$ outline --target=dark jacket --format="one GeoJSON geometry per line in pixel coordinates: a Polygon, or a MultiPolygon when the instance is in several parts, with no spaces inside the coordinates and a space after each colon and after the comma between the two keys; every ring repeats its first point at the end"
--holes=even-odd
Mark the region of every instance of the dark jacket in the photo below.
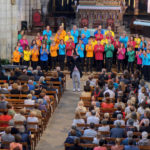
{"type": "Polygon", "coordinates": [[[114,138],[124,138],[125,136],[125,130],[122,128],[112,128],[110,132],[110,136],[114,138]]]}
{"type": "Polygon", "coordinates": [[[80,63],[81,63],[80,57],[76,56],[78,57],[76,59],[72,58],[71,63],[71,71],[70,76],[72,79],[72,74],[74,70],[75,66],[76,66],[80,73],[80,77],[82,77],[82,71],[80,65],[81,67],[80,63]]]}

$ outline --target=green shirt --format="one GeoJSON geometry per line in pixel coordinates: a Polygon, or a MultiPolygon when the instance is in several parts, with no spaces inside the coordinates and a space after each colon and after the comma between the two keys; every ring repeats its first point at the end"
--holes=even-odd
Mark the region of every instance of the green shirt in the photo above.
{"type": "Polygon", "coordinates": [[[134,62],[135,58],[135,51],[133,49],[132,51],[128,51],[127,53],[128,57],[128,62],[134,62]]]}
{"type": "Polygon", "coordinates": [[[18,40],[19,42],[22,38],[22,35],[20,34],[18,34],[18,40]]]}
{"type": "Polygon", "coordinates": [[[112,44],[110,45],[107,44],[105,47],[106,58],[112,58],[113,57],[114,47],[112,44]]]}

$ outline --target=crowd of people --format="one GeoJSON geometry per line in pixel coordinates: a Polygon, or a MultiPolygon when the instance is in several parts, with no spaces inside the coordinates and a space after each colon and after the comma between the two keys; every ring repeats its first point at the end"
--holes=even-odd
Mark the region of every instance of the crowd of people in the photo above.
{"type": "Polygon", "coordinates": [[[107,73],[106,69],[102,69],[102,72],[96,77],[90,75],[84,86],[84,90],[81,94],[80,100],[75,111],[75,117],[73,120],[71,131],[68,133],[68,137],[66,138],[65,143],[70,145],[66,145],[66,150],[82,150],[86,149],[91,150],[107,150],[108,146],[112,150],[139,150],[139,146],[150,146],[150,97],[150,88],[146,83],[141,77],[140,72],[141,71],[137,70],[131,75],[128,70],[124,70],[123,75],[113,73],[107,73]],[[93,148],[88,147],[84,144],[93,144],[93,148]],[[110,139],[116,139],[111,141],[110,139]]]}
{"type": "MultiPolygon", "coordinates": [[[[31,145],[33,141],[31,141],[31,129],[37,132],[41,133],[42,129],[44,128],[43,119],[48,119],[48,114],[50,109],[53,110],[51,104],[53,101],[49,96],[47,92],[50,91],[55,91],[56,94],[52,94],[57,102],[58,100],[58,89],[56,89],[52,83],[47,83],[45,76],[39,65],[34,71],[32,67],[28,67],[27,69],[22,70],[18,68],[14,70],[9,71],[9,75],[7,70],[0,70],[0,80],[4,82],[0,84],[0,128],[1,130],[0,135],[1,143],[0,147],[4,149],[17,150],[31,150],[31,145]],[[20,104],[20,98],[16,95],[22,95],[26,95],[26,98],[22,99],[22,101],[20,104]],[[8,99],[16,99],[16,104],[12,102],[8,102],[8,99]],[[28,147],[22,147],[25,146],[21,143],[26,143],[28,147]],[[21,124],[16,124],[16,122],[24,122],[21,124]],[[8,144],[2,144],[6,142],[8,144]],[[8,97],[5,95],[9,95],[8,97]]],[[[64,74],[61,72],[58,66],[55,73],[54,71],[52,75],[50,81],[62,81],[62,78],[64,78],[64,74]]],[[[63,86],[57,85],[61,88],[63,86]]],[[[38,137],[33,137],[36,138],[38,137]]]]}
{"type": "Polygon", "coordinates": [[[91,35],[91,33],[87,27],[82,28],[81,33],[75,24],[70,31],[66,32],[63,26],[60,26],[56,34],[54,34],[54,40],[52,37],[52,31],[50,30],[50,26],[47,26],[43,33],[38,33],[32,41],[31,46],[28,41],[22,30],[18,36],[18,41],[17,45],[14,50],[13,55],[13,63],[16,65],[23,64],[27,66],[32,65],[34,70],[39,64],[42,69],[46,70],[50,69],[50,70],[55,68],[58,63],[62,70],[64,70],[65,64],[65,57],[67,60],[67,67],[70,72],[72,63],[72,57],[75,52],[80,58],[80,63],[82,71],[91,72],[95,69],[99,72],[104,68],[106,68],[107,72],[111,72],[112,68],[112,64],[115,64],[118,72],[123,72],[126,68],[130,72],[134,72],[135,65],[138,70],[143,74],[146,81],[150,81],[150,51],[149,53],[150,46],[150,42],[146,41],[144,37],[139,37],[138,34],[134,37],[132,36],[128,37],[125,32],[119,37],[115,36],[115,34],[112,30],[110,26],[105,31],[100,25],[95,30],[94,35],[91,35]]]}

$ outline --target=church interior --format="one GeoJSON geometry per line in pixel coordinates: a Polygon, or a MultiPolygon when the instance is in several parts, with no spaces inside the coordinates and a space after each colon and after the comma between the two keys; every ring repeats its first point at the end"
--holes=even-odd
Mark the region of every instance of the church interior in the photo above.
{"type": "Polygon", "coordinates": [[[150,150],[150,0],[0,0],[0,150],[150,150]]]}

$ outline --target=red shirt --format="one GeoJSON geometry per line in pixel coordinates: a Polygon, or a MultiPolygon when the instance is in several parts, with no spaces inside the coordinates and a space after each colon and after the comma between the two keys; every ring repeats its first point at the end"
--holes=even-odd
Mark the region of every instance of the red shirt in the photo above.
{"type": "Polygon", "coordinates": [[[102,45],[95,45],[94,50],[95,56],[95,60],[103,60],[104,46],[102,45]]]}
{"type": "Polygon", "coordinates": [[[103,39],[103,35],[101,34],[96,34],[95,36],[96,40],[102,40],[103,39]]]}
{"type": "Polygon", "coordinates": [[[135,49],[136,42],[134,41],[130,41],[129,40],[128,45],[133,47],[135,49]]]}
{"type": "Polygon", "coordinates": [[[111,40],[112,45],[114,43],[114,39],[113,36],[108,36],[110,37],[107,36],[106,38],[111,40]]]}
{"type": "MultiPolygon", "coordinates": [[[[0,115],[0,121],[10,121],[12,118],[10,115],[0,115]]],[[[0,127],[8,127],[8,124],[7,123],[5,124],[0,125],[0,127]]]]}
{"type": "Polygon", "coordinates": [[[72,56],[72,53],[75,48],[75,43],[73,42],[66,42],[66,55],[68,56],[72,56]]]}
{"type": "Polygon", "coordinates": [[[114,41],[114,43],[113,44],[115,49],[118,49],[120,46],[120,42],[118,41],[114,41]]]}
{"type": "Polygon", "coordinates": [[[114,107],[113,103],[108,103],[102,102],[101,107],[104,108],[114,108],[114,107]]]}

